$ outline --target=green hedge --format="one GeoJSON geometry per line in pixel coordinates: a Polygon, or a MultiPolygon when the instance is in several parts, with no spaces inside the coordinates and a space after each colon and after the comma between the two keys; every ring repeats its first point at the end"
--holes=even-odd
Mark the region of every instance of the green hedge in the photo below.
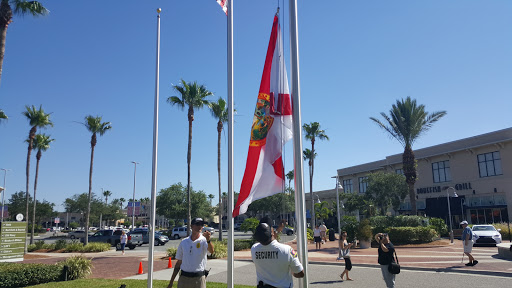
{"type": "Polygon", "coordinates": [[[431,228],[427,227],[392,227],[385,230],[389,235],[391,242],[398,245],[403,244],[411,244],[428,243],[434,241],[439,236],[435,230],[431,228]]]}
{"type": "Polygon", "coordinates": [[[63,272],[63,265],[35,264],[11,263],[0,263],[0,287],[23,287],[41,284],[51,282],[60,281],[64,279],[63,272]]]}

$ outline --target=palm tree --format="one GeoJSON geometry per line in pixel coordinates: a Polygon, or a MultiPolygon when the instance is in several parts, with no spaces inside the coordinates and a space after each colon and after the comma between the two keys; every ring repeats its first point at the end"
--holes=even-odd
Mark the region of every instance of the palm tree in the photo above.
{"type": "MultiPolygon", "coordinates": [[[[310,194],[311,202],[314,203],[314,199],[313,198],[311,181],[312,177],[312,159],[316,157],[318,155],[315,153],[313,154],[311,150],[308,148],[306,148],[303,152],[303,159],[308,161],[309,170],[310,182],[310,194]]],[[[311,222],[310,224],[313,230],[314,226],[315,228],[314,223],[314,215],[315,217],[314,209],[311,209],[311,222]]]]}
{"type": "Polygon", "coordinates": [[[431,113],[425,112],[425,105],[417,105],[415,100],[408,97],[406,99],[398,100],[392,106],[387,116],[383,111],[380,115],[386,120],[382,122],[374,117],[370,117],[378,126],[386,131],[404,146],[404,151],[402,156],[403,170],[409,190],[409,195],[411,206],[411,214],[417,215],[416,198],[414,187],[417,175],[416,170],[416,162],[412,146],[413,144],[420,136],[431,128],[433,124],[446,115],[446,111],[440,111],[431,113]]]}
{"type": "MultiPolygon", "coordinates": [[[[22,114],[29,120],[29,124],[31,128],[29,132],[28,143],[28,147],[26,167],[26,217],[28,217],[29,209],[29,182],[30,160],[31,152],[33,149],[33,142],[38,128],[45,128],[48,126],[54,126],[50,119],[50,114],[45,113],[41,105],[38,111],[34,105],[30,106],[25,106],[26,110],[22,114]]],[[[25,247],[25,252],[27,252],[27,247],[25,247]]],[[[27,230],[28,228],[28,220],[27,222],[27,230]]]]}
{"type": "Polygon", "coordinates": [[[123,209],[123,203],[126,202],[126,199],[122,197],[122,198],[119,199],[121,205],[121,209],[123,209]]]}
{"type": "MultiPolygon", "coordinates": [[[[91,115],[85,116],[85,122],[81,124],[83,124],[88,131],[92,133],[91,140],[90,145],[91,143],[91,155],[89,177],[88,205],[87,212],[85,228],[85,231],[89,231],[90,208],[92,195],[92,178],[94,155],[94,150],[97,143],[97,133],[101,136],[105,134],[109,130],[112,128],[110,122],[101,122],[103,117],[97,116],[95,117],[91,115]]],[[[88,243],[88,237],[84,237],[86,246],[88,243]]]]}
{"type": "MultiPolygon", "coordinates": [[[[228,122],[228,109],[227,104],[225,100],[220,98],[215,102],[211,102],[210,105],[211,112],[214,118],[218,120],[217,126],[217,130],[218,134],[217,141],[218,160],[217,162],[218,178],[219,200],[219,227],[222,227],[222,214],[221,203],[222,205],[221,196],[221,133],[223,129],[223,123],[228,122]]],[[[219,229],[219,241],[222,241],[222,229],[219,229]]]]}
{"type": "MultiPolygon", "coordinates": [[[[42,151],[45,151],[50,148],[50,143],[56,140],[55,139],[51,139],[49,135],[41,134],[37,134],[34,139],[33,144],[33,150],[37,150],[36,159],[37,159],[35,179],[34,186],[33,207],[32,224],[30,240],[30,244],[34,244],[33,243],[34,230],[36,222],[35,218],[36,214],[36,194],[38,177],[39,167],[40,160],[42,156],[42,151]]],[[[29,142],[29,140],[26,141],[29,142]]]]}
{"type": "Polygon", "coordinates": [[[310,193],[311,203],[312,219],[312,229],[314,226],[315,219],[314,216],[314,204],[312,191],[313,189],[314,162],[315,156],[316,158],[315,143],[316,139],[323,140],[329,140],[329,137],[325,134],[325,130],[321,130],[319,122],[312,122],[309,124],[303,124],[303,129],[306,134],[305,137],[306,139],[311,141],[311,154],[314,156],[309,159],[310,163],[310,193]]]}
{"type": "Polygon", "coordinates": [[[214,94],[207,90],[205,86],[196,84],[198,82],[186,83],[182,78],[181,84],[173,85],[174,90],[180,94],[180,97],[174,96],[169,97],[167,100],[171,105],[176,106],[183,110],[188,105],[188,120],[189,124],[188,135],[187,167],[187,195],[188,201],[187,236],[190,235],[191,211],[191,196],[190,189],[191,179],[190,175],[192,143],[192,123],[194,120],[194,108],[199,109],[206,105],[210,104],[206,98],[207,97],[214,94]]]}
{"type": "Polygon", "coordinates": [[[289,183],[288,187],[291,187],[291,181],[295,180],[294,179],[294,170],[290,170],[286,175],[287,180],[288,178],[289,183]]]}
{"type": "Polygon", "coordinates": [[[103,193],[103,195],[105,198],[105,204],[108,204],[108,196],[109,198],[112,194],[111,191],[107,190],[106,189],[103,193]]]}
{"type": "Polygon", "coordinates": [[[0,119],[8,119],[7,115],[5,114],[3,110],[0,109],[0,119]]]}
{"type": "Polygon", "coordinates": [[[212,200],[213,200],[215,196],[213,194],[209,194],[208,197],[208,198],[210,202],[210,207],[212,204],[212,200]]]}
{"type": "Polygon", "coordinates": [[[0,81],[1,79],[3,62],[5,51],[6,37],[8,25],[12,22],[12,19],[14,14],[22,16],[26,14],[30,14],[34,16],[45,15],[49,13],[49,12],[40,2],[36,1],[14,0],[1,0],[0,7],[0,81]]]}

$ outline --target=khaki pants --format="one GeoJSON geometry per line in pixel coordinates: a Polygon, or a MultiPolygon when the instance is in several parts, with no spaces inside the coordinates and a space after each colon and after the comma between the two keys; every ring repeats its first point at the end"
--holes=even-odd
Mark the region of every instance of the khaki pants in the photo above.
{"type": "Polygon", "coordinates": [[[180,274],[178,281],[178,288],[206,288],[206,278],[205,276],[197,277],[188,277],[181,275],[180,274]]]}

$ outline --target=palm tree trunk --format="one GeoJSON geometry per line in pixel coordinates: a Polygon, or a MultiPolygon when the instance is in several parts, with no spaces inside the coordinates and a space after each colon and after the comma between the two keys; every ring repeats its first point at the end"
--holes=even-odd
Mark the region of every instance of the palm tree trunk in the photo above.
{"type": "Polygon", "coordinates": [[[39,165],[40,160],[41,156],[41,151],[38,151],[36,158],[37,159],[36,170],[34,186],[34,195],[33,200],[34,202],[33,207],[32,224],[30,240],[30,244],[33,244],[33,242],[35,226],[36,220],[35,222],[36,214],[36,194],[38,177],[39,165]]]}
{"type": "Polygon", "coordinates": [[[11,21],[12,17],[12,10],[9,4],[9,0],[2,0],[0,4],[0,79],[1,81],[3,62],[4,56],[5,54],[6,36],[8,26],[11,21]]]}
{"type": "Polygon", "coordinates": [[[192,127],[193,115],[193,111],[191,106],[189,106],[189,130],[188,141],[187,162],[187,197],[188,205],[187,226],[187,236],[189,236],[191,231],[191,195],[190,191],[191,181],[191,160],[192,138],[192,127]]]}
{"type": "Polygon", "coordinates": [[[311,156],[310,162],[311,160],[310,171],[310,189],[311,199],[312,219],[312,229],[314,229],[316,224],[314,200],[313,195],[313,184],[314,164],[314,156],[315,158],[314,143],[315,142],[314,137],[311,141],[312,145],[311,156]]]}
{"type": "Polygon", "coordinates": [[[222,216],[221,195],[221,140],[222,122],[220,121],[219,120],[217,129],[218,131],[218,166],[218,178],[219,198],[219,241],[222,241],[222,216]]]}
{"type": "Polygon", "coordinates": [[[91,156],[90,165],[89,182],[88,201],[88,205],[86,218],[85,229],[85,238],[84,236],[85,241],[84,242],[86,246],[88,243],[88,236],[89,226],[90,214],[91,208],[90,210],[91,205],[92,189],[92,177],[93,169],[94,149],[96,141],[96,134],[92,134],[91,145],[91,156]]]}
{"type": "MultiPolygon", "coordinates": [[[[33,141],[37,129],[34,125],[34,127],[32,127],[29,133],[29,142],[27,155],[26,170],[26,211],[25,218],[27,223],[26,224],[26,229],[28,232],[28,228],[29,206],[29,185],[30,159],[31,153],[33,146],[33,141]]],[[[25,253],[27,253],[27,245],[25,245],[25,253]]]]}
{"type": "Polygon", "coordinates": [[[403,169],[406,180],[409,190],[409,195],[411,206],[411,215],[417,215],[416,194],[414,188],[415,183],[417,174],[416,173],[416,164],[415,157],[414,153],[412,149],[409,145],[406,145],[403,155],[403,169]]]}

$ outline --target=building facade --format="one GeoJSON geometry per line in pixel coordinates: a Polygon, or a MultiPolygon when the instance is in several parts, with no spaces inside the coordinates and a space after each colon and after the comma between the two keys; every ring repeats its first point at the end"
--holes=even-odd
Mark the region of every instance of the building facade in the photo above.
{"type": "MultiPolygon", "coordinates": [[[[462,219],[474,224],[508,222],[512,211],[512,127],[493,132],[425,148],[414,151],[417,162],[417,179],[415,187],[418,214],[448,220],[448,203],[450,203],[450,209],[453,223],[458,224],[462,219]]],[[[365,193],[367,186],[365,179],[369,173],[380,171],[403,174],[402,165],[402,154],[390,155],[382,160],[345,168],[337,170],[337,175],[344,188],[344,193],[365,193]]],[[[392,213],[408,215],[411,211],[410,203],[408,196],[398,210],[392,213]]]]}

